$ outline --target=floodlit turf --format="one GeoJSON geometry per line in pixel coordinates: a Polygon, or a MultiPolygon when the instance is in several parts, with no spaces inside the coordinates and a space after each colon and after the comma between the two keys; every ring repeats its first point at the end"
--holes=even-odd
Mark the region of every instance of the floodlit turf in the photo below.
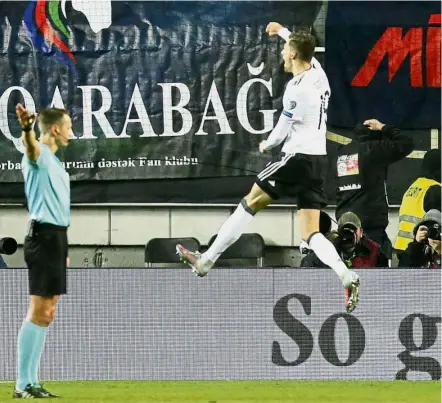
{"type": "MultiPolygon", "coordinates": [[[[164,403],[242,403],[246,402],[267,403],[326,403],[330,402],[347,403],[441,403],[440,382],[422,381],[418,382],[406,381],[377,382],[371,381],[191,381],[159,381],[153,382],[133,381],[97,382],[49,382],[44,385],[51,391],[61,394],[63,398],[54,400],[58,403],[75,403],[79,402],[102,403],[143,403],[147,402],[164,403]]],[[[18,401],[11,398],[13,383],[1,383],[0,388],[0,402],[7,402],[18,401]]]]}

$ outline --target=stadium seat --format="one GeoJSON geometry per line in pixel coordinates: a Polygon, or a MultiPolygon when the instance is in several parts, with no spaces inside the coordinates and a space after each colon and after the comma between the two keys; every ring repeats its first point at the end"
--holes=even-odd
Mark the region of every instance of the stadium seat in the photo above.
{"type": "MultiPolygon", "coordinates": [[[[249,234],[244,234],[240,237],[238,241],[231,245],[220,257],[220,259],[256,259],[256,267],[263,267],[264,264],[265,244],[263,237],[259,234],[255,233],[251,233],[249,234]]],[[[210,240],[208,246],[212,244],[216,238],[215,234],[210,240]]]]}
{"type": "Polygon", "coordinates": [[[155,238],[150,240],[145,247],[145,267],[152,267],[152,264],[159,263],[181,263],[179,257],[176,253],[176,244],[182,244],[186,248],[193,251],[200,251],[200,242],[195,238],[190,237],[188,238],[155,238]]]}

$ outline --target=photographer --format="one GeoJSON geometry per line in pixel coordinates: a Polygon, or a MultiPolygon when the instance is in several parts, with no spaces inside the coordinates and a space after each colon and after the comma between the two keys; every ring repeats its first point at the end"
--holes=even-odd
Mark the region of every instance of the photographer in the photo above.
{"type": "Polygon", "coordinates": [[[414,236],[414,240],[408,244],[407,249],[399,256],[399,267],[420,267],[441,268],[441,211],[433,209],[431,210],[418,222],[413,231],[414,236]]]}
{"type": "Polygon", "coordinates": [[[382,249],[391,260],[392,245],[385,231],[388,225],[388,204],[386,192],[386,182],[389,165],[401,160],[413,151],[413,143],[412,139],[402,134],[399,129],[382,123],[375,119],[370,119],[361,124],[357,125],[354,131],[355,135],[351,143],[341,147],[338,152],[337,163],[337,202],[336,217],[338,221],[342,214],[351,211],[355,213],[360,219],[366,235],[380,245],[382,249]]]}
{"type": "MultiPolygon", "coordinates": [[[[362,268],[377,267],[388,267],[388,260],[386,256],[381,250],[379,244],[364,236],[360,219],[353,212],[347,212],[341,215],[338,224],[338,231],[331,231],[327,237],[334,245],[339,255],[348,267],[362,268]]],[[[315,253],[311,251],[309,254],[302,259],[300,267],[327,267],[324,263],[319,260],[315,253]]]]}

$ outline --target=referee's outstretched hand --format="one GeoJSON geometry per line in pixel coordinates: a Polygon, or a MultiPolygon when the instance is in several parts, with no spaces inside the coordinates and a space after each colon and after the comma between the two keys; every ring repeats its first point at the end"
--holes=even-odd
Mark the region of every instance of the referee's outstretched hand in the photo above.
{"type": "Polygon", "coordinates": [[[16,113],[20,124],[22,128],[33,126],[36,120],[37,115],[36,113],[32,113],[25,108],[22,104],[17,104],[16,109],[16,113]]]}

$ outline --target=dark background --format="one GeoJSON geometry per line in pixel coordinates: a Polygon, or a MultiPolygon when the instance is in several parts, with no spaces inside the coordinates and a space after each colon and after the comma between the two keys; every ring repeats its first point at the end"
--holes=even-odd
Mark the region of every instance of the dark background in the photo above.
{"type": "MultiPolygon", "coordinates": [[[[400,126],[405,116],[411,121],[410,132],[417,150],[428,150],[430,146],[430,128],[440,126],[440,89],[422,89],[417,101],[433,108],[421,108],[411,117],[409,113],[409,101],[415,99],[412,93],[404,97],[409,57],[405,61],[392,86],[384,87],[388,82],[382,72],[377,75],[373,88],[355,90],[348,86],[349,72],[359,69],[371,48],[389,24],[425,24],[429,21],[423,12],[415,22],[413,13],[396,13],[398,2],[385,3],[382,14],[370,12],[370,18],[362,19],[363,11],[378,6],[379,2],[329,2],[329,18],[325,27],[323,2],[112,2],[112,26],[95,35],[83,14],[67,6],[67,21],[61,18],[71,32],[70,49],[78,61],[76,75],[56,59],[56,47],[51,45],[45,53],[35,49],[24,27],[23,17],[30,2],[0,2],[0,94],[13,85],[23,86],[32,94],[38,110],[50,103],[55,87],[59,87],[67,109],[72,112],[75,135],[82,136],[82,91],[76,87],[83,85],[104,85],[112,94],[112,108],[106,115],[117,135],[122,130],[134,85],[138,83],[146,109],[155,132],[162,133],[163,127],[161,82],[186,83],[192,96],[186,108],[192,112],[193,124],[191,132],[183,136],[171,137],[139,138],[142,131],[138,124],[129,125],[130,139],[106,139],[99,125],[94,125],[95,140],[74,141],[60,157],[66,161],[147,157],[159,159],[172,155],[198,158],[200,164],[186,167],[161,167],[154,169],[110,169],[71,170],[72,203],[236,203],[250,188],[256,175],[271,157],[257,153],[258,143],[268,136],[247,133],[239,123],[235,112],[238,89],[251,77],[246,64],[257,66],[264,61],[265,67],[259,78],[273,81],[273,97],[260,85],[253,86],[247,101],[248,116],[253,127],[261,128],[263,124],[261,110],[278,109],[274,116],[276,121],[279,115],[284,87],[290,76],[283,72],[281,62],[282,41],[268,38],[264,32],[268,21],[277,21],[292,29],[308,29],[314,33],[320,46],[326,46],[327,56],[317,53],[328,74],[332,90],[329,112],[329,130],[352,138],[351,128],[357,120],[375,117],[400,126]],[[204,127],[208,136],[194,136],[201,122],[210,87],[214,80],[234,134],[216,135],[219,128],[216,121],[207,121],[204,127]],[[389,109],[392,98],[395,102],[392,113],[389,109]],[[436,92],[439,97],[439,104],[433,100],[436,92]],[[348,105],[356,105],[354,114],[348,105]]],[[[388,185],[390,204],[399,204],[403,193],[418,173],[421,159],[405,159],[391,168],[388,185]]],[[[24,195],[21,171],[0,171],[0,202],[24,202],[24,195]]],[[[334,200],[335,184],[334,180],[337,143],[328,141],[330,171],[326,189],[331,204],[334,200]]],[[[0,136],[1,161],[21,161],[21,155],[4,136],[0,136]]],[[[11,130],[18,137],[20,132],[14,113],[15,103],[23,101],[19,93],[15,91],[8,102],[8,114],[11,130]]],[[[100,97],[93,97],[93,109],[98,109],[101,103],[100,97]]],[[[181,127],[181,118],[177,114],[174,124],[175,131],[181,127]]],[[[289,199],[280,199],[278,203],[294,203],[289,199]]],[[[411,2],[416,9],[422,2],[411,2]]],[[[180,100],[173,94],[174,105],[180,100]]],[[[434,5],[424,10],[435,10],[434,5]]]]}

